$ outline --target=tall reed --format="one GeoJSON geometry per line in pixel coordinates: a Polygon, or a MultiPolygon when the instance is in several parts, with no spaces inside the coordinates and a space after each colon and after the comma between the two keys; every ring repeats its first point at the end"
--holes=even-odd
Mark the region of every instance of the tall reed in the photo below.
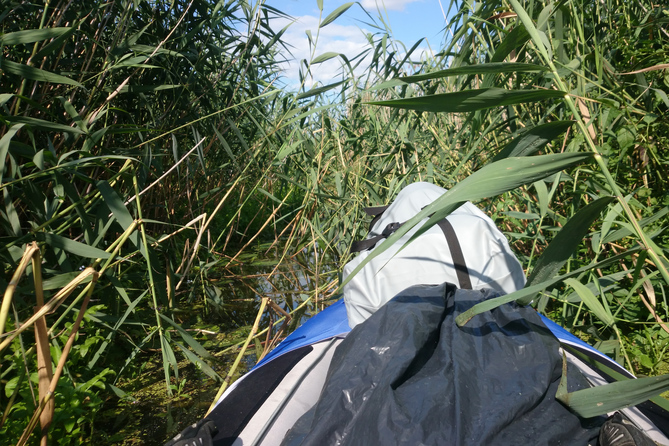
{"type": "MultiPolygon", "coordinates": [[[[473,200],[497,220],[530,275],[527,289],[505,298],[531,304],[643,375],[667,372],[668,327],[666,230],[669,83],[664,62],[669,51],[666,13],[651,2],[490,2],[456,5],[444,46],[431,59],[420,56],[421,42],[407,46],[391,38],[380,17],[365,52],[350,55],[319,54],[318,31],[359,5],[350,2],[328,13],[320,1],[321,20],[310,59],[301,64],[303,87],[296,93],[277,88],[277,62],[283,31],[272,30],[271,18],[285,15],[262,1],[189,2],[2,3],[0,135],[0,257],[5,272],[0,281],[6,290],[0,313],[1,436],[26,439],[41,420],[44,437],[74,443],[87,436],[97,409],[148,348],[160,352],[166,393],[178,382],[179,356],[189,360],[215,380],[223,380],[208,364],[209,353],[173,318],[174,308],[218,288],[208,281],[218,268],[230,266],[266,237],[285,246],[284,260],[298,252],[313,252],[315,279],[307,301],[286,302],[285,310],[296,313],[335,298],[337,282],[320,283],[323,257],[346,263],[351,242],[365,235],[364,205],[388,203],[405,184],[428,180],[450,189],[449,194],[422,214],[446,215],[462,200],[473,200]],[[306,88],[306,81],[322,60],[342,59],[341,76],[328,84],[306,88]],[[354,68],[367,54],[372,61],[362,76],[354,68]]],[[[276,335],[277,317],[260,314],[257,326],[241,345],[249,346],[254,337],[276,335]]]]}

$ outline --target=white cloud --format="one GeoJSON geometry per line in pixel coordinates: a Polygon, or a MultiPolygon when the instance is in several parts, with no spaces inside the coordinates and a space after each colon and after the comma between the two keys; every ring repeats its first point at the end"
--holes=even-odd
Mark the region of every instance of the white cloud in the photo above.
{"type": "MultiPolygon", "coordinates": [[[[354,25],[343,25],[336,23],[332,23],[319,30],[319,20],[317,16],[309,15],[294,17],[294,22],[284,18],[273,19],[270,27],[277,31],[290,24],[287,30],[282,37],[282,41],[289,47],[292,55],[281,47],[281,54],[287,61],[280,64],[280,68],[282,72],[282,83],[292,90],[296,90],[300,87],[299,74],[300,66],[305,72],[305,67],[301,60],[308,61],[325,53],[331,52],[344,54],[350,60],[366,50],[370,50],[363,60],[355,70],[356,78],[366,74],[371,59],[371,48],[365,36],[371,31],[354,25]],[[314,40],[318,36],[315,53],[310,46],[306,31],[311,31],[314,40]]],[[[350,75],[343,66],[341,57],[337,57],[311,67],[311,74],[305,82],[305,90],[317,84],[326,85],[342,79],[342,71],[346,76],[350,75]]],[[[411,60],[418,60],[425,59],[429,53],[426,45],[421,45],[412,55],[411,60]]],[[[397,4],[408,4],[410,0],[386,0],[387,3],[397,4]]],[[[402,59],[404,54],[396,54],[397,58],[402,59]]],[[[351,64],[355,65],[356,61],[351,64]]]]}
{"type": "MultiPolygon", "coordinates": [[[[333,23],[319,30],[318,25],[318,17],[307,15],[296,18],[283,36],[282,39],[290,49],[292,56],[282,49],[282,54],[288,61],[281,64],[285,82],[289,88],[299,88],[299,70],[302,59],[311,60],[313,48],[310,47],[306,31],[310,31],[314,39],[318,36],[314,58],[328,52],[340,53],[344,54],[350,59],[364,51],[368,46],[365,35],[367,31],[356,26],[347,26],[333,23]]],[[[306,82],[306,87],[309,88],[318,82],[328,84],[341,78],[342,66],[343,61],[338,57],[313,66],[311,72],[312,76],[306,82]]],[[[285,19],[274,19],[271,25],[272,29],[279,30],[290,22],[285,19]]],[[[361,74],[367,66],[364,62],[355,74],[361,74]]]]}
{"type": "Polygon", "coordinates": [[[362,0],[361,5],[366,9],[372,11],[377,10],[377,6],[380,11],[383,11],[384,7],[388,10],[403,11],[406,5],[413,3],[420,0],[362,0]]]}

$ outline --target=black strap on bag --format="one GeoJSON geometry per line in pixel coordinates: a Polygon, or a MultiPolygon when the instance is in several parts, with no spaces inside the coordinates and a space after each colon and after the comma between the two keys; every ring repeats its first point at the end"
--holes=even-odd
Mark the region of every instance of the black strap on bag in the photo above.
{"type": "Polygon", "coordinates": [[[456,234],[452,225],[447,219],[443,219],[438,222],[438,224],[445,236],[453,261],[459,283],[461,289],[472,289],[472,286],[468,270],[463,253],[456,234]]]}
{"type": "Polygon", "coordinates": [[[380,241],[392,235],[395,231],[401,227],[403,223],[394,222],[389,224],[384,228],[383,232],[379,235],[371,238],[358,241],[354,241],[351,246],[351,252],[359,252],[367,250],[372,248],[380,241]]]}
{"type": "MultiPolygon", "coordinates": [[[[472,286],[466,262],[456,233],[450,222],[446,219],[442,219],[438,224],[445,236],[454,265],[459,283],[461,289],[472,289],[472,286]]],[[[380,235],[371,238],[353,242],[351,246],[351,252],[361,252],[372,248],[380,241],[387,238],[400,228],[405,223],[394,222],[388,224],[384,229],[380,235]]],[[[374,207],[364,208],[366,214],[373,217],[370,227],[370,231],[388,207],[389,206],[374,207]]]]}
{"type": "MultiPolygon", "coordinates": [[[[360,252],[373,248],[377,242],[388,237],[400,227],[402,223],[397,222],[388,224],[382,233],[383,234],[371,238],[353,242],[350,249],[351,253],[360,252]]],[[[370,232],[376,223],[387,209],[389,205],[373,207],[367,207],[363,209],[366,214],[373,218],[369,226],[368,232],[370,232]]]]}
{"type": "Polygon", "coordinates": [[[388,209],[389,205],[374,207],[370,207],[364,208],[364,212],[369,216],[374,217],[370,223],[368,232],[370,232],[375,224],[380,219],[384,212],[388,209]]]}

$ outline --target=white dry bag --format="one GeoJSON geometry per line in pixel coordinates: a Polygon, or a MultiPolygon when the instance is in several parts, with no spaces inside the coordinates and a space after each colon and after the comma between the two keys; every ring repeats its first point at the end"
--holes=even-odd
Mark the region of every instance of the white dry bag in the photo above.
{"type": "MultiPolygon", "coordinates": [[[[505,237],[497,228],[491,219],[471,203],[467,202],[398,253],[400,249],[427,219],[418,224],[404,235],[392,247],[373,259],[347,283],[343,290],[349,323],[352,328],[365,320],[378,309],[404,289],[417,284],[438,284],[449,282],[461,288],[481,289],[490,288],[502,294],[507,294],[522,288],[525,283],[524,272],[519,262],[511,250],[505,237]]],[[[356,257],[344,266],[343,275],[344,279],[373,251],[374,247],[422,209],[443,195],[447,190],[429,183],[419,182],[407,186],[401,190],[394,201],[387,207],[371,208],[370,214],[377,214],[366,240],[354,244],[351,251],[361,251],[356,257]]]]}

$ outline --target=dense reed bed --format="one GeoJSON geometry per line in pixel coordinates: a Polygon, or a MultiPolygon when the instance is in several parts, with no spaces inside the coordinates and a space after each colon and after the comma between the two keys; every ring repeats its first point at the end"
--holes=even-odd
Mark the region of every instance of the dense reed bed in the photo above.
{"type": "MultiPolygon", "coordinates": [[[[179,389],[179,362],[185,359],[225,388],[246,351],[266,352],[285,332],[286,313],[310,314],[337,296],[338,284],[323,259],[342,267],[352,241],[363,236],[367,224],[361,207],[389,202],[404,184],[427,180],[448,188],[449,193],[421,214],[444,216],[464,200],[474,201],[504,229],[529,276],[528,287],[471,313],[513,300],[531,304],[641,375],[668,373],[667,241],[669,113],[667,61],[669,53],[669,15],[652,2],[498,2],[457,4],[442,49],[431,59],[420,55],[420,42],[403,45],[379,26],[364,54],[318,54],[318,30],[313,30],[315,51],[301,66],[304,84],[318,64],[335,57],[342,61],[341,78],[295,92],[281,89],[279,68],[283,30],[271,29],[271,18],[284,16],[270,4],[242,1],[82,2],[2,3],[0,130],[0,260],[3,266],[0,287],[5,290],[0,311],[0,438],[19,444],[53,441],[75,444],[90,436],[97,413],[105,403],[124,396],[123,379],[137,374],[148,357],[159,355],[167,395],[179,389]],[[308,254],[308,286],[299,299],[281,303],[261,294],[257,314],[226,377],[209,366],[211,354],[177,309],[197,304],[225,312],[230,298],[220,283],[221,272],[239,265],[261,241],[281,250],[279,260],[308,254]],[[361,77],[354,68],[365,60],[372,62],[361,77]]],[[[631,386],[615,404],[631,403],[650,386],[655,394],[667,389],[665,377],[631,386]]],[[[321,29],[358,4],[348,3],[321,16],[321,29]]]]}

